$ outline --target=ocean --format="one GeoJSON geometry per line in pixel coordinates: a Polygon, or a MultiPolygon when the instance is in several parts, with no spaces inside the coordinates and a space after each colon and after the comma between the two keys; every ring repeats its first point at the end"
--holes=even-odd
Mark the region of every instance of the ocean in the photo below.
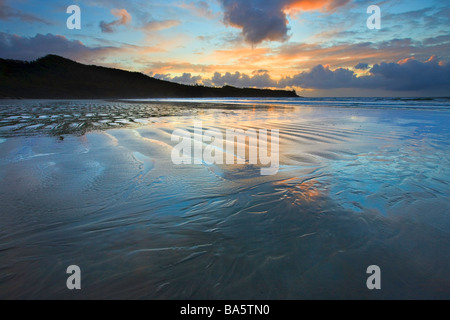
{"type": "Polygon", "coordinates": [[[399,299],[450,299],[450,98],[320,98],[252,99],[223,99],[77,100],[0,100],[0,299],[399,299]],[[81,270],[81,291],[67,290],[67,267],[77,265],[81,270]],[[249,137],[228,147],[227,131],[256,134],[253,149],[249,137]],[[370,290],[367,285],[370,266],[379,266],[381,289],[370,290]],[[193,149],[184,163],[174,163],[174,147],[183,143],[193,149]],[[276,171],[264,176],[261,169],[276,163],[276,171]],[[271,164],[262,161],[265,151],[272,155],[271,164]],[[206,150],[216,157],[215,162],[207,161],[206,150]],[[266,131],[268,148],[261,139],[266,131]],[[252,151],[256,152],[257,162],[252,162],[252,151]]]}

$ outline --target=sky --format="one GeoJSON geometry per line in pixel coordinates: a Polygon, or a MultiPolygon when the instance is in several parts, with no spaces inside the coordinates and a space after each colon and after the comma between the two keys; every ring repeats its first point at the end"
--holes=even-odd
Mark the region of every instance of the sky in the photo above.
{"type": "Polygon", "coordinates": [[[450,96],[450,0],[397,0],[375,1],[345,0],[141,0],[132,1],[112,0],[75,0],[59,1],[37,0],[0,0],[0,58],[31,61],[49,54],[56,54],[79,62],[142,72],[153,77],[186,84],[267,88],[294,90],[301,96],[450,96]],[[77,5],[81,10],[81,29],[68,29],[66,22],[71,15],[66,12],[69,5],[77,5]],[[376,4],[381,10],[381,29],[370,29],[366,26],[369,15],[366,8],[376,4]]]}

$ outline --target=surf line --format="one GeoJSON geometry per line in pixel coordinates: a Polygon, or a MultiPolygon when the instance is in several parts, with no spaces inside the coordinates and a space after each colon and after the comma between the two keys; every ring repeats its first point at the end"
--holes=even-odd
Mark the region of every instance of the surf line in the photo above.
{"type": "Polygon", "coordinates": [[[246,130],[240,129],[227,129],[225,133],[215,129],[204,130],[203,125],[201,121],[195,121],[193,133],[182,129],[176,129],[171,136],[171,141],[178,143],[173,149],[171,154],[172,162],[176,165],[190,165],[194,164],[219,165],[225,164],[230,165],[243,165],[248,164],[261,166],[260,172],[262,176],[274,175],[278,173],[279,167],[279,129],[270,129],[270,143],[267,129],[250,129],[246,130]]]}

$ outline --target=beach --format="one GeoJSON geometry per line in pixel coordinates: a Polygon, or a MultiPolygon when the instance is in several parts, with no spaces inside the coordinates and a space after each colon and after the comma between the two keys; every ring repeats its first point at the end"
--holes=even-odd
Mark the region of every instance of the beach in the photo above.
{"type": "Polygon", "coordinates": [[[323,99],[274,99],[244,99],[112,100],[4,100],[0,101],[0,286],[0,299],[95,298],[118,299],[448,299],[450,295],[450,204],[450,99],[395,99],[383,98],[323,99]],[[180,129],[191,133],[195,141],[195,122],[201,122],[203,132],[210,130],[224,133],[227,129],[279,131],[279,167],[274,175],[261,175],[261,164],[176,163],[172,162],[173,132],[180,129]],[[66,268],[77,264],[82,270],[82,290],[75,294],[66,288],[66,268]],[[367,290],[367,269],[370,265],[378,265],[382,273],[382,290],[367,290]]]}

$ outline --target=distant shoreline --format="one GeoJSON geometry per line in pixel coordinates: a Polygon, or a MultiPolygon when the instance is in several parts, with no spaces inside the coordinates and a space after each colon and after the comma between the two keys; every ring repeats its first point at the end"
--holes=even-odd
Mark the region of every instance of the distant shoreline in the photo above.
{"type": "Polygon", "coordinates": [[[50,55],[31,62],[15,60],[0,59],[0,98],[33,99],[138,99],[161,98],[227,98],[231,97],[246,98],[289,98],[298,97],[295,91],[248,88],[238,88],[227,85],[220,88],[197,85],[185,85],[157,79],[148,76],[141,73],[103,67],[86,65],[55,55],[50,55]]]}

